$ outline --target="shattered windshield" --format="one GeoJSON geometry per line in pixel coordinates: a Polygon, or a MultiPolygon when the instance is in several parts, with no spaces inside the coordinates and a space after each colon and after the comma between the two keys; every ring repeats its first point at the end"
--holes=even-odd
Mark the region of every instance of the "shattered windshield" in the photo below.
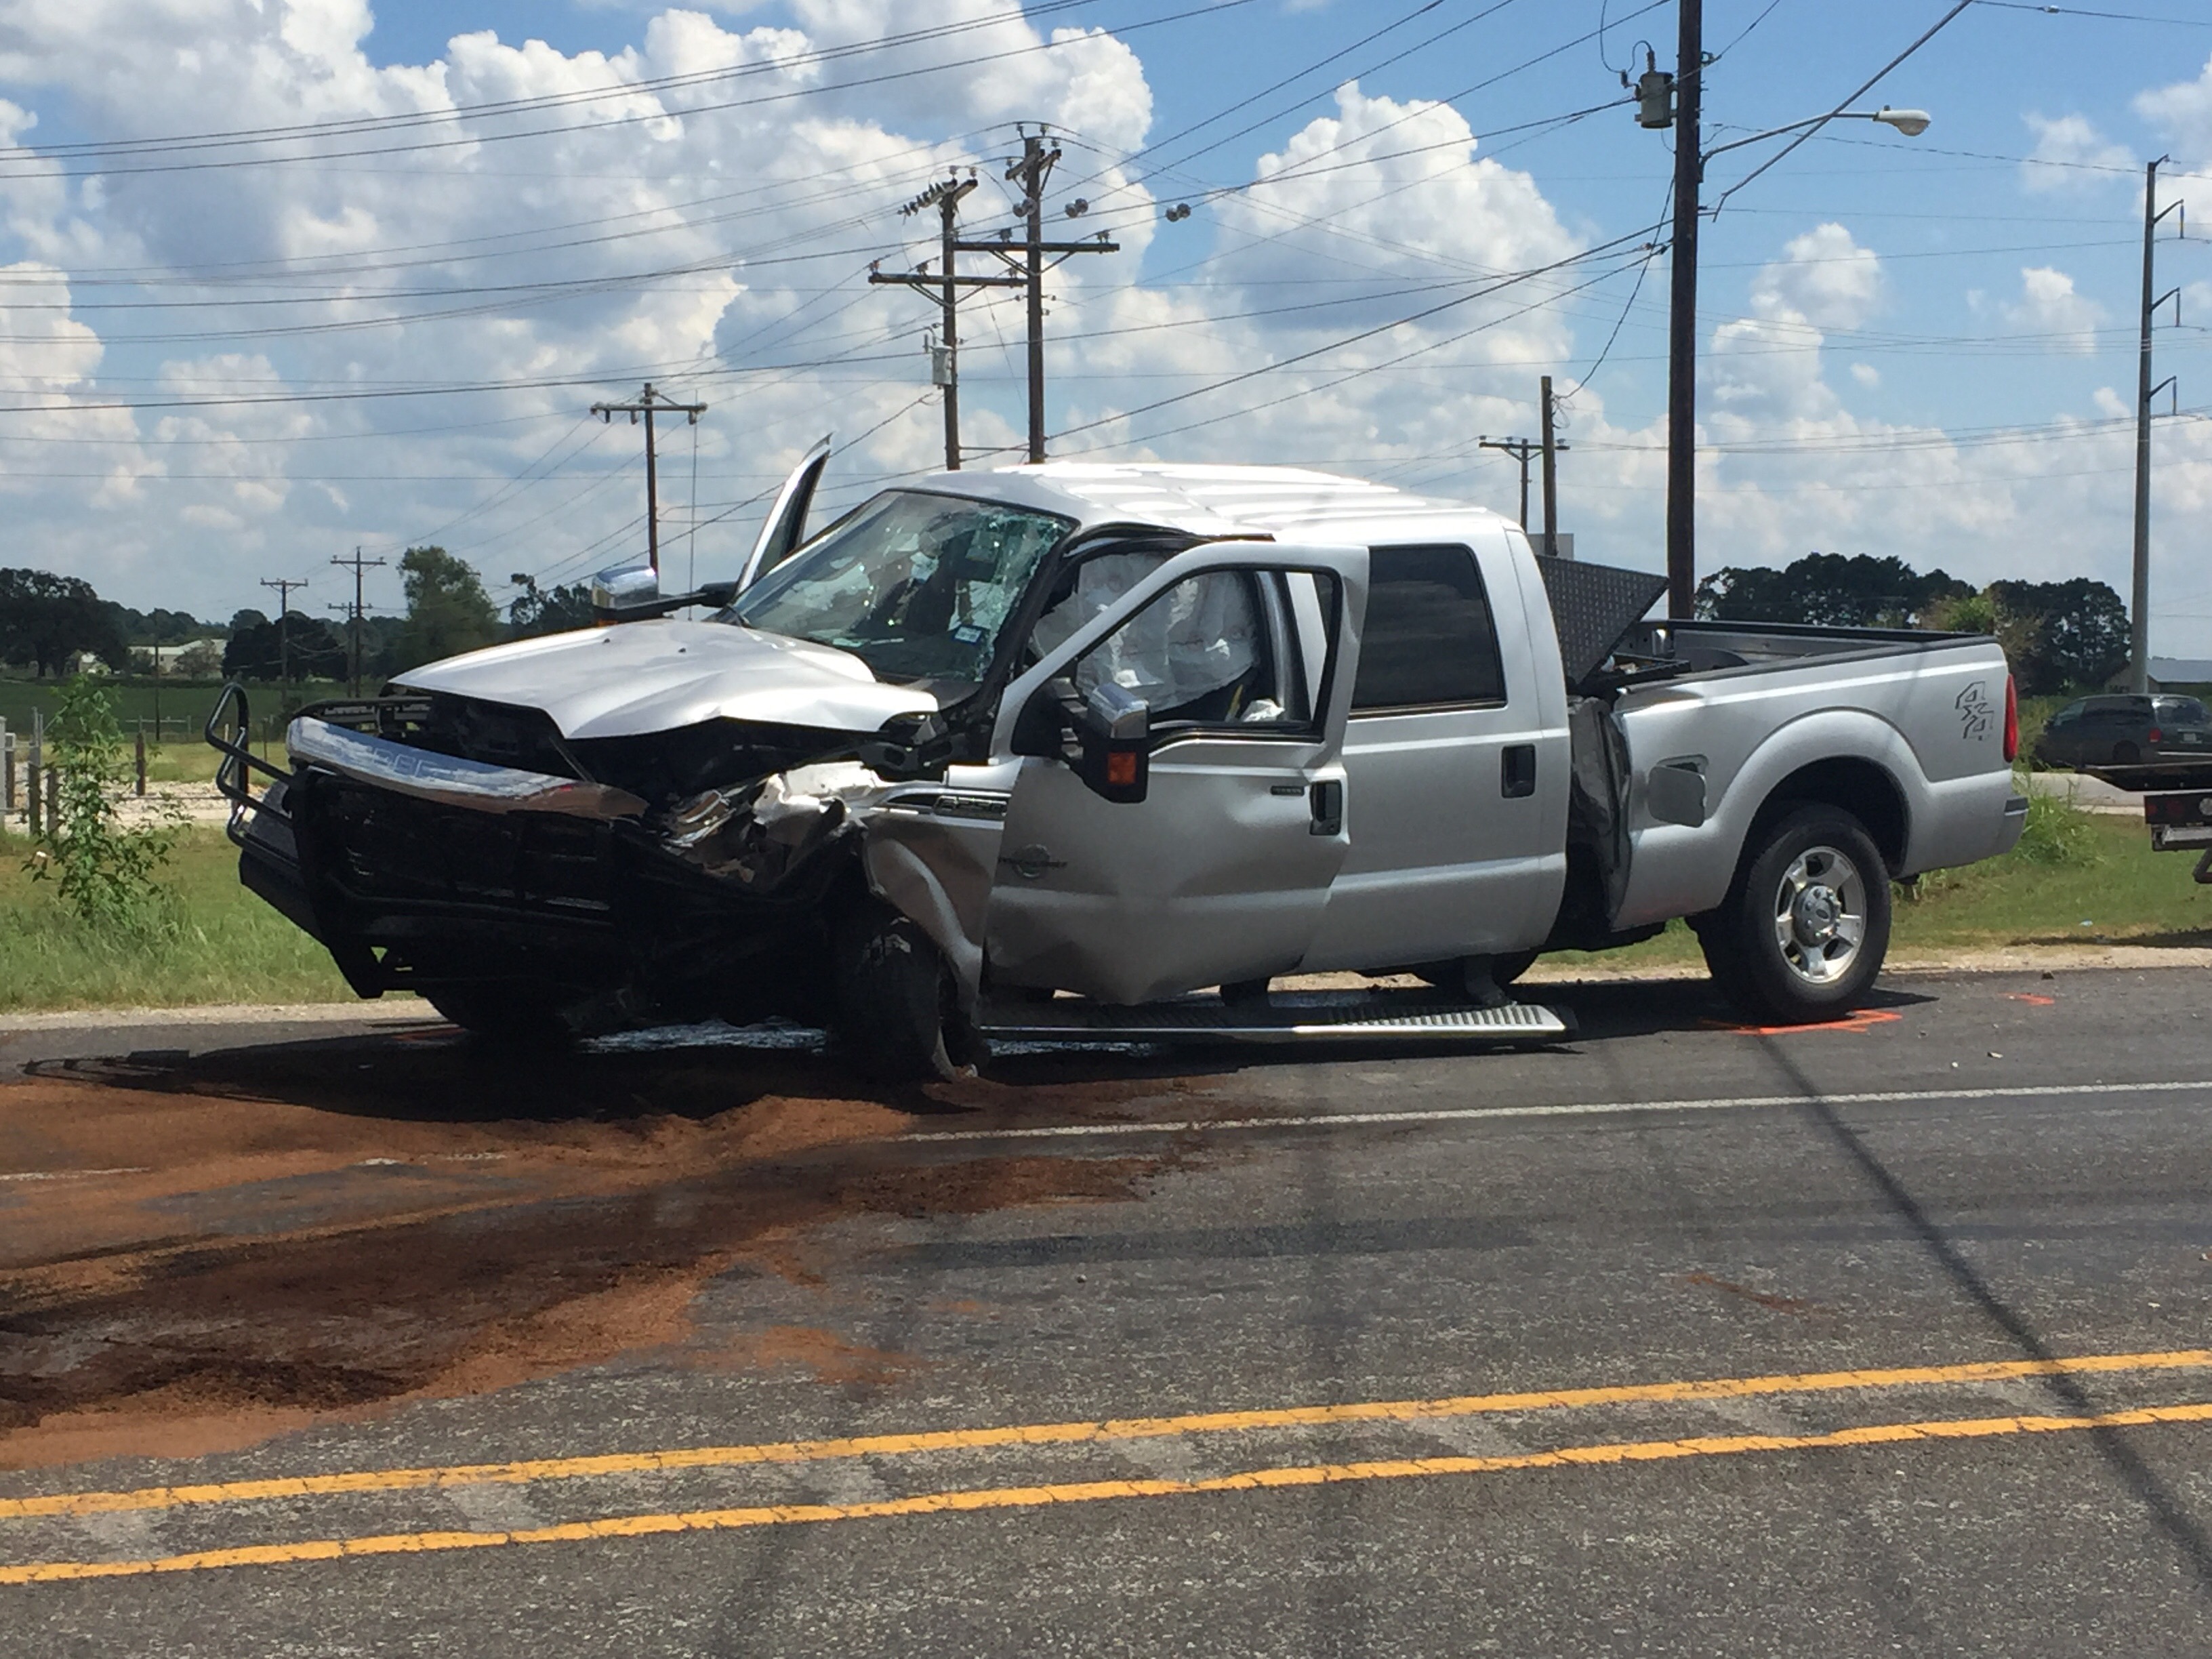
{"type": "Polygon", "coordinates": [[[1042,556],[1073,525],[1056,515],[961,498],[915,492],[891,492],[872,499],[824,532],[740,596],[725,615],[755,628],[839,647],[860,657],[881,679],[982,679],[999,634],[1042,556]]]}

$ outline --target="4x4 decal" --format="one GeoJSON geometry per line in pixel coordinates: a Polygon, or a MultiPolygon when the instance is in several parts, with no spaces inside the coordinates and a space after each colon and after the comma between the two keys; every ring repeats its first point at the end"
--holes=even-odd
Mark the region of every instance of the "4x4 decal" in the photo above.
{"type": "Polygon", "coordinates": [[[1960,692],[1954,705],[1962,717],[1962,737],[1970,741],[1985,737],[1991,729],[1996,711],[1987,695],[1984,682],[1978,679],[1971,683],[1960,692]]]}

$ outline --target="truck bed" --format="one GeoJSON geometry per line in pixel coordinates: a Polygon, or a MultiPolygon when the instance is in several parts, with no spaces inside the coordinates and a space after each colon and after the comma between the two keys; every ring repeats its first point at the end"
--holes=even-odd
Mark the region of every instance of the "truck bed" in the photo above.
{"type": "Polygon", "coordinates": [[[1992,637],[1911,630],[1663,621],[1638,624],[1614,647],[1613,716],[1625,750],[1628,869],[1612,926],[1625,930],[1711,908],[1724,896],[1753,818],[1766,804],[1796,787],[1847,805],[1873,834],[1893,877],[1970,862],[2006,849],[2016,837],[2024,809],[2001,755],[2008,678],[2002,650],[1992,637]],[[1665,775],[1655,813],[1653,773],[1665,775]]]}

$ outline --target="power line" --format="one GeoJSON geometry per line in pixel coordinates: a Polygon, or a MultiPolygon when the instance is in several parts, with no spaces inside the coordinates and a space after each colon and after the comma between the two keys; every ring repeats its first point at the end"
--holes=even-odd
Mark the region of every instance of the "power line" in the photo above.
{"type": "Polygon", "coordinates": [[[1979,3],[1996,9],[2057,15],[2068,15],[2112,21],[2122,21],[2180,27],[2212,27],[2212,20],[2179,18],[2082,9],[2053,4],[2025,3],[2023,0],[1979,0],[1979,3]]]}
{"type": "Polygon", "coordinates": [[[1648,227],[1543,265],[1501,277],[1487,286],[1272,362],[1232,374],[1196,390],[1161,398],[1130,410],[1065,428],[1058,436],[1071,436],[1172,405],[1297,364],[1427,319],[1495,294],[1504,289],[1597,256],[1650,233],[1648,227]]]}
{"type": "MultiPolygon", "coordinates": [[[[78,158],[77,153],[20,151],[15,159],[0,154],[0,177],[70,178],[236,168],[441,150],[549,136],[561,137],[780,103],[805,97],[890,83],[1054,50],[1095,38],[1086,32],[1042,39],[1016,48],[848,80],[822,82],[755,96],[584,122],[507,131],[478,132],[447,139],[329,152],[162,162],[141,167],[93,167],[78,169],[33,167],[23,171],[8,172],[6,163],[26,155],[35,163],[78,158]]],[[[1114,27],[1111,33],[1120,36],[1256,2],[1253,0],[1213,0],[1212,3],[1114,27]]],[[[123,141],[131,148],[118,154],[223,147],[264,140],[213,140],[198,146],[191,141],[123,141]]],[[[945,27],[953,30],[1004,21],[1002,14],[945,27]]],[[[637,96],[629,86],[601,90],[601,98],[637,96]]],[[[434,117],[391,118],[395,120],[452,120],[441,112],[434,117]]],[[[771,58],[757,72],[785,67],[771,58]]]]}
{"type": "MultiPolygon", "coordinates": [[[[465,118],[536,112],[778,73],[787,74],[848,58],[1000,26],[1008,20],[1001,12],[875,39],[674,75],[642,79],[532,97],[288,125],[116,140],[89,140],[47,145],[0,147],[0,163],[27,159],[57,160],[85,156],[176,151],[371,134],[459,121],[465,118]]],[[[1033,0],[1024,8],[1024,19],[1069,9],[1090,0],[1033,0]]]]}

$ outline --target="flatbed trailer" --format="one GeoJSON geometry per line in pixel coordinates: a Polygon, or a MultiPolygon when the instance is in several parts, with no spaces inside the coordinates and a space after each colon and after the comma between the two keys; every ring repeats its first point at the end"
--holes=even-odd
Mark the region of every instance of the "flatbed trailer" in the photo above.
{"type": "Polygon", "coordinates": [[[2212,885],[2212,763],[2179,763],[2170,760],[2152,765],[2082,767],[2082,772],[2122,789],[2140,794],[2154,851],[2197,852],[2199,855],[2192,876],[2197,884],[2212,885]]]}

